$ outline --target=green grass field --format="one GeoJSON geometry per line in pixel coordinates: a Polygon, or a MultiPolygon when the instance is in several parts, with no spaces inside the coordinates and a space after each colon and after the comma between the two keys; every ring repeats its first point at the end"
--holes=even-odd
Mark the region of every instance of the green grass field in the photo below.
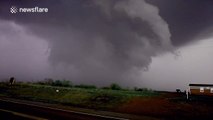
{"type": "Polygon", "coordinates": [[[18,83],[12,86],[10,86],[6,83],[0,83],[0,96],[16,98],[17,99],[23,99],[27,100],[44,102],[51,103],[55,103],[79,107],[98,109],[104,109],[102,110],[112,109],[121,104],[128,101],[130,98],[135,97],[150,97],[158,95],[156,92],[147,90],[145,91],[123,90],[117,90],[105,89],[95,88],[91,89],[72,87],[59,87],[55,86],[45,85],[26,83],[18,83]]]}

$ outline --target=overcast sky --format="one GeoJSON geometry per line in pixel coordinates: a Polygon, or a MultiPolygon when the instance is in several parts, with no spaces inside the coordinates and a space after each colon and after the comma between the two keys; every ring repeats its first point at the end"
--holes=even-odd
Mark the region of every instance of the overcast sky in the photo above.
{"type": "Polygon", "coordinates": [[[213,71],[213,13],[213,0],[112,0],[52,0],[51,2],[47,0],[37,1],[39,0],[10,0],[12,1],[2,0],[0,3],[0,75],[1,80],[7,79],[11,76],[17,77],[17,80],[32,81],[41,80],[47,77],[57,79],[68,79],[75,83],[92,84],[102,86],[117,83],[126,87],[131,87],[135,86],[161,90],[174,90],[177,88],[185,89],[189,83],[213,83],[211,71],[213,71]],[[32,7],[48,8],[48,13],[19,13],[13,14],[9,11],[12,5],[18,8],[34,8],[32,7]]]}

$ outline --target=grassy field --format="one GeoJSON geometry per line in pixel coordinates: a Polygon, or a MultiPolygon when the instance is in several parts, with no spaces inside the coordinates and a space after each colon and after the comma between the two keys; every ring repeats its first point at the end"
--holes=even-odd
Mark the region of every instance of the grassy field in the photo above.
{"type": "Polygon", "coordinates": [[[50,103],[57,103],[65,105],[88,108],[107,110],[115,108],[120,105],[132,98],[135,97],[147,97],[156,96],[159,94],[155,92],[147,90],[143,91],[127,90],[116,90],[108,89],[94,88],[90,89],[74,87],[61,87],[46,85],[35,84],[25,83],[18,83],[12,86],[10,86],[6,83],[0,83],[0,96],[3,96],[15,98],[29,100],[34,101],[38,101],[50,103]]]}
{"type": "MultiPolygon", "coordinates": [[[[206,101],[195,100],[191,101],[186,100],[186,97],[184,93],[166,92],[153,91],[145,89],[140,88],[136,88],[132,90],[123,89],[116,85],[114,85],[102,88],[98,88],[93,86],[81,85],[74,85],[66,87],[61,87],[49,85],[42,84],[22,83],[17,83],[13,86],[9,86],[8,83],[0,83],[0,97],[10,97],[18,99],[22,99],[26,100],[43,102],[50,103],[54,103],[68,106],[86,108],[91,108],[97,110],[102,110],[111,111],[119,113],[124,113],[137,115],[142,116],[147,116],[159,118],[165,120],[179,120],[200,119],[211,120],[213,116],[213,107],[212,100],[203,99],[206,101]],[[116,88],[118,90],[112,90],[116,88]]],[[[57,85],[63,85],[62,83],[57,85]]]]}

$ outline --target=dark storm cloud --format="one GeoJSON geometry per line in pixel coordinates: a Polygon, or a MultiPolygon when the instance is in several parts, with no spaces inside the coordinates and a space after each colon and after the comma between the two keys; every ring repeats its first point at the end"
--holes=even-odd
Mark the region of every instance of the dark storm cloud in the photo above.
{"type": "MultiPolygon", "coordinates": [[[[169,28],[172,35],[171,38],[173,45],[178,46],[185,45],[183,44],[196,40],[201,33],[203,38],[208,37],[213,34],[211,34],[213,23],[213,9],[212,4],[213,6],[213,0],[147,0],[147,2],[151,3],[159,8],[160,16],[169,24],[169,28]],[[205,31],[205,33],[201,32],[205,31]]],[[[92,9],[92,1],[78,0],[74,0],[69,1],[63,0],[52,0],[50,5],[48,0],[44,0],[40,1],[35,0],[31,1],[27,0],[11,0],[10,2],[6,1],[0,1],[1,5],[0,11],[1,13],[1,18],[14,19],[18,19],[25,24],[28,23],[36,23],[36,22],[40,23],[60,25],[67,21],[72,21],[78,23],[77,25],[89,16],[93,15],[97,13],[97,8],[93,7],[92,9]],[[48,15],[36,14],[32,15],[32,14],[11,15],[8,10],[12,5],[16,5],[20,7],[32,7],[37,6],[50,8],[48,15]],[[82,12],[86,9],[86,6],[91,8],[89,12],[82,12]],[[60,23],[55,24],[59,16],[61,18],[60,23]],[[73,15],[76,16],[81,15],[77,18],[73,20],[73,15]],[[91,13],[93,8],[96,12],[91,13]],[[83,19],[80,22],[79,19],[83,19]],[[82,4],[81,7],[78,5],[82,4]],[[38,16],[42,18],[41,20],[38,16]]],[[[115,0],[108,2],[104,1],[105,6],[111,6],[117,2],[115,0]]],[[[106,7],[105,7],[104,10],[111,9],[106,7]]]]}
{"type": "Polygon", "coordinates": [[[14,21],[19,24],[25,26],[35,34],[47,40],[49,44],[50,49],[49,62],[54,66],[60,66],[56,69],[61,69],[60,73],[63,76],[82,81],[96,82],[101,84],[122,81],[126,85],[134,81],[127,82],[128,78],[131,78],[132,73],[136,73],[142,69],[146,69],[151,62],[151,57],[168,51],[172,51],[173,48],[170,42],[170,34],[167,23],[160,17],[158,8],[141,0],[115,0],[117,1],[110,0],[106,1],[94,0],[73,1],[66,0],[58,2],[54,2],[50,4],[45,1],[35,1],[24,4],[9,3],[5,3],[4,7],[7,6],[16,5],[19,7],[32,7],[30,6],[48,7],[50,13],[34,14],[28,14],[24,13],[12,14],[8,13],[4,10],[0,11],[5,13],[1,15],[1,19],[14,21]]]}
{"type": "Polygon", "coordinates": [[[163,18],[169,25],[170,31],[172,35],[171,38],[173,45],[180,46],[193,41],[201,37],[205,38],[210,37],[211,34],[212,36],[213,16],[213,1],[211,0],[147,0],[147,2],[149,2],[157,6],[160,10],[160,14],[163,18]],[[206,31],[205,34],[201,32],[206,31]],[[197,36],[201,34],[203,35],[201,36],[197,36]]]}

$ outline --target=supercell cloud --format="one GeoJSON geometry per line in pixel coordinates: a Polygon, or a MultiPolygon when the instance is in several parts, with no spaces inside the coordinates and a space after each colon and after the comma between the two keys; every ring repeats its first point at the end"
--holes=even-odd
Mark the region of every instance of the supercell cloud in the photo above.
{"type": "MultiPolygon", "coordinates": [[[[4,17],[25,27],[35,35],[44,39],[48,42],[49,52],[48,60],[55,77],[61,77],[78,81],[85,81],[97,83],[97,84],[102,83],[120,82],[130,80],[134,74],[143,69],[147,69],[151,61],[151,57],[172,50],[173,48],[171,44],[169,28],[167,23],[163,20],[159,14],[159,9],[143,0],[121,0],[113,1],[111,0],[107,1],[92,0],[88,1],[62,1],[56,5],[48,6],[50,12],[46,15],[33,15],[25,16],[24,13],[19,15],[4,17]],[[60,9],[56,9],[58,5],[60,9]]],[[[47,4],[43,2],[38,4],[47,4]]],[[[26,4],[26,6],[31,4],[26,4]]]]}
{"type": "Polygon", "coordinates": [[[51,38],[45,38],[49,40],[51,50],[49,60],[54,65],[62,65],[69,66],[69,71],[70,77],[75,77],[72,79],[76,79],[103,83],[103,81],[110,83],[111,82],[121,82],[126,80],[133,73],[135,73],[142,69],[146,69],[151,62],[151,57],[155,56],[160,53],[172,50],[172,47],[170,39],[170,34],[167,23],[159,16],[157,7],[140,0],[141,1],[114,1],[113,3],[109,1],[95,1],[92,3],[85,3],[77,4],[79,9],[78,14],[74,13],[67,15],[69,18],[68,20],[64,19],[63,27],[61,26],[55,26],[55,30],[48,29],[45,31],[51,31],[49,34],[53,33],[51,38]]]}

